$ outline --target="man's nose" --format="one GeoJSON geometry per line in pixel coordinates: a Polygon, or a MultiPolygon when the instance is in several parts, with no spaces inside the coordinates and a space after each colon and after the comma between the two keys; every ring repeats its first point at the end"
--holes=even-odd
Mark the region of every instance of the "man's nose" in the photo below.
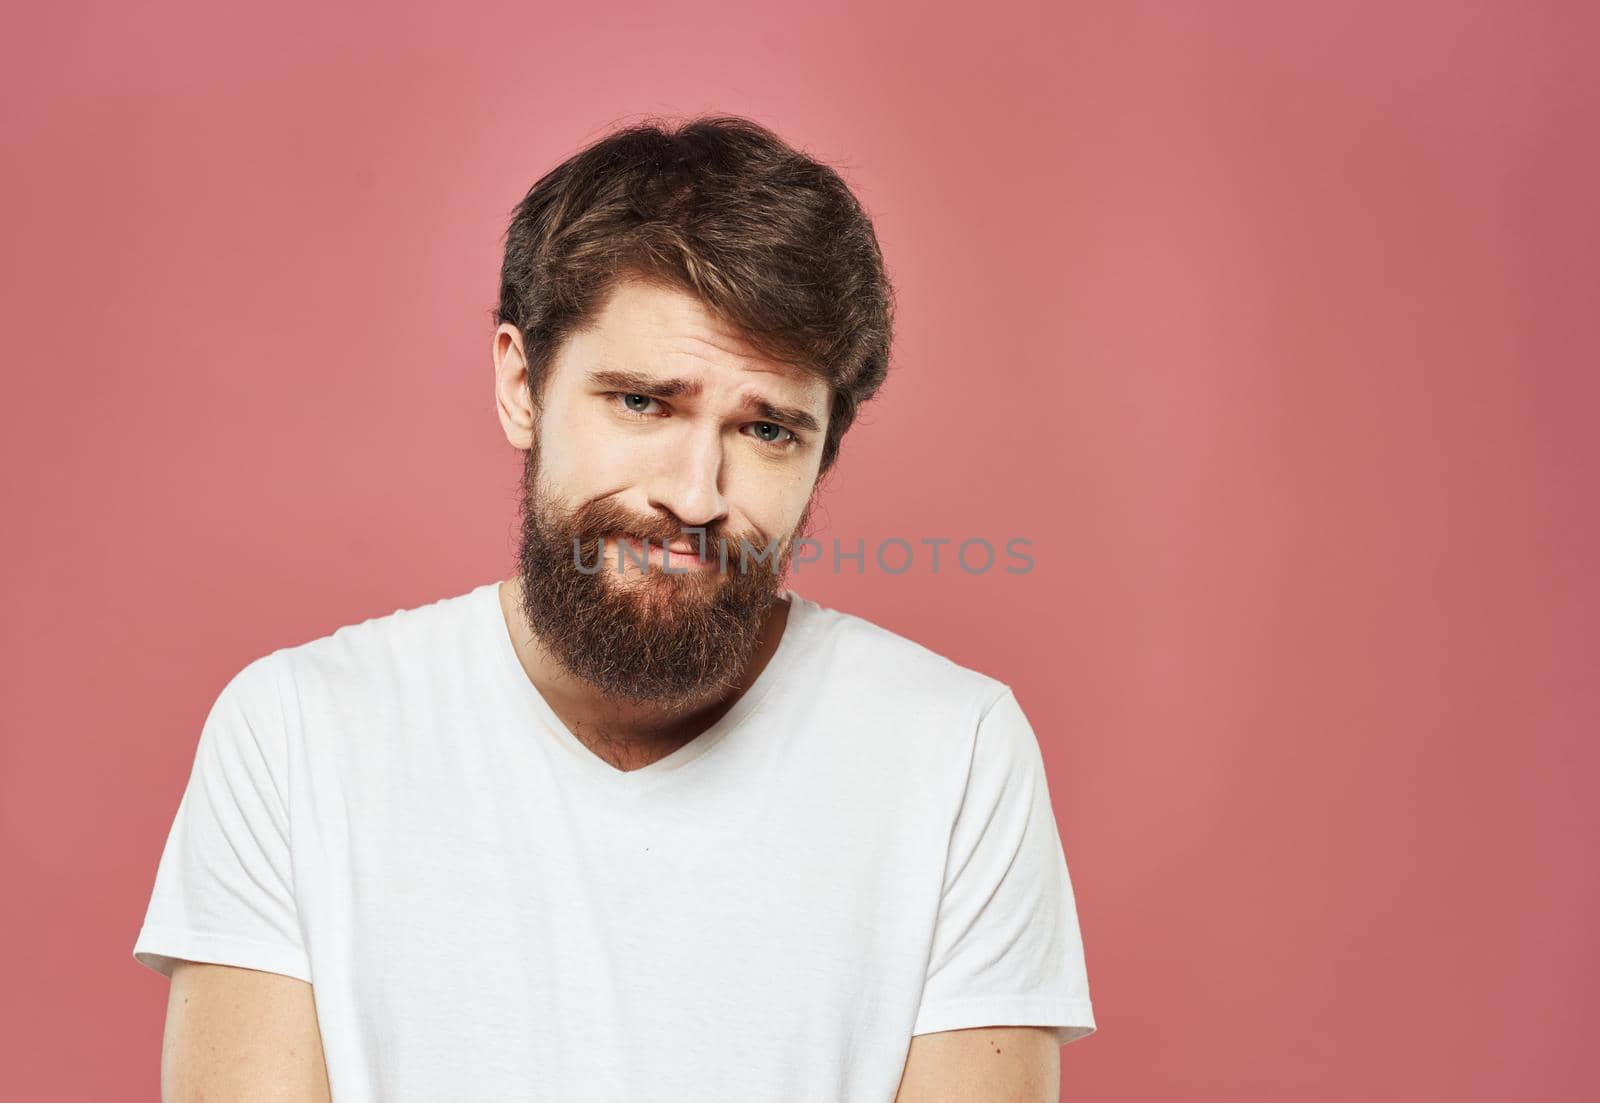
{"type": "Polygon", "coordinates": [[[717,433],[697,427],[697,431],[664,446],[667,450],[654,466],[647,492],[650,507],[667,510],[686,526],[705,526],[726,518],[727,508],[722,485],[724,461],[722,441],[717,433]]]}

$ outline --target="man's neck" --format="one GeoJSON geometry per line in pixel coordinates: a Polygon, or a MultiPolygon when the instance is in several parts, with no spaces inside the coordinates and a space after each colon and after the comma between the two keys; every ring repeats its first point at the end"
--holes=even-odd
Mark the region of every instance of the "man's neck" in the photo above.
{"type": "Polygon", "coordinates": [[[716,723],[736,703],[770,661],[782,637],[789,613],[788,599],[777,598],[767,615],[758,644],[733,690],[674,706],[626,702],[601,695],[593,685],[572,675],[547,649],[530,629],[522,607],[520,577],[503,580],[498,588],[501,610],[525,673],[557,716],[591,752],[617,769],[632,770],[646,766],[681,748],[716,723]]]}

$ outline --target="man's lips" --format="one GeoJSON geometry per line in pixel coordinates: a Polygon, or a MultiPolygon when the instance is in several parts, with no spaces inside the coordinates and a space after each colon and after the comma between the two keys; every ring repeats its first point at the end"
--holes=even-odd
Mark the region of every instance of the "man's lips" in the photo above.
{"type": "Polygon", "coordinates": [[[636,563],[648,545],[648,562],[659,566],[668,564],[675,570],[710,568],[714,564],[714,559],[700,556],[700,548],[697,541],[686,539],[677,539],[666,542],[657,539],[639,538],[631,536],[622,536],[620,540],[631,548],[632,561],[636,563]]]}

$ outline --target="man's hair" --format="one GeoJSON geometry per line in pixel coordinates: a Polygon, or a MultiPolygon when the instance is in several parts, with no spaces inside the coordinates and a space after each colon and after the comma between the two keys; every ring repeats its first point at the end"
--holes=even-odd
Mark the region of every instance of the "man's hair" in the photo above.
{"type": "Polygon", "coordinates": [[[801,368],[827,380],[832,400],[819,471],[828,471],[860,406],[877,392],[887,373],[894,310],[893,297],[872,223],[837,172],[791,147],[762,125],[736,116],[705,116],[672,128],[653,119],[618,130],[583,149],[538,180],[517,207],[507,232],[495,322],[516,325],[527,349],[530,390],[537,401],[553,358],[567,335],[586,326],[617,280],[633,275],[692,292],[765,358],[801,368]]]}

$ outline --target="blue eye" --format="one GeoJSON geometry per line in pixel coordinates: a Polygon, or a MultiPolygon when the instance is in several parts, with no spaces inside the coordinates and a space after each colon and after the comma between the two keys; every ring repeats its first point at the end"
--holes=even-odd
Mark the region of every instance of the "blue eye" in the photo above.
{"type": "MultiPolygon", "coordinates": [[[[762,444],[777,452],[784,452],[799,446],[802,442],[797,434],[783,426],[773,422],[759,421],[743,425],[740,431],[751,434],[762,444]]],[[[621,401],[621,411],[633,417],[654,419],[666,415],[665,408],[660,408],[660,401],[645,394],[624,392],[607,392],[605,397],[621,401]]]]}
{"type": "Polygon", "coordinates": [[[631,412],[641,414],[647,412],[650,404],[656,400],[646,395],[619,393],[625,408],[631,412]]]}
{"type": "Polygon", "coordinates": [[[798,438],[789,430],[777,424],[768,422],[756,422],[751,424],[750,428],[754,429],[757,439],[764,443],[785,447],[791,442],[798,442],[798,438]]]}

